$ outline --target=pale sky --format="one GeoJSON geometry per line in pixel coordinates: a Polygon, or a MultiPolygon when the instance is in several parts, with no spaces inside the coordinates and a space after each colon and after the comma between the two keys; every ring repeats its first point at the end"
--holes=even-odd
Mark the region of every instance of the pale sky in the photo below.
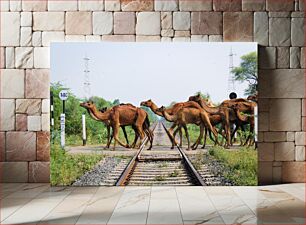
{"type": "MultiPolygon", "coordinates": [[[[86,54],[90,59],[89,64],[91,88],[91,96],[99,96],[111,101],[118,99],[123,103],[131,103],[137,106],[144,100],[152,99],[158,106],[165,105],[169,105],[172,101],[178,102],[187,101],[189,97],[199,91],[210,94],[213,102],[221,102],[228,98],[229,56],[231,47],[234,54],[234,66],[238,66],[240,62],[240,57],[253,51],[257,51],[257,43],[251,43],[137,43],[121,43],[99,42],[97,43],[51,43],[51,82],[55,82],[59,81],[72,90],[75,95],[81,98],[85,96],[83,85],[84,81],[84,61],[83,59],[86,54]]],[[[245,97],[243,93],[247,84],[236,82],[235,85],[238,97],[245,97]]]]}

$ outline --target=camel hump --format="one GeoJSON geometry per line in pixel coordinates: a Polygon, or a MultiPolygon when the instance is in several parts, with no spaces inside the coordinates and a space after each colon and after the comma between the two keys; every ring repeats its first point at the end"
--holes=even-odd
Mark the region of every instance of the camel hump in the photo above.
{"type": "Polygon", "coordinates": [[[122,103],[118,105],[121,106],[128,106],[136,108],[137,107],[130,103],[122,103]]]}

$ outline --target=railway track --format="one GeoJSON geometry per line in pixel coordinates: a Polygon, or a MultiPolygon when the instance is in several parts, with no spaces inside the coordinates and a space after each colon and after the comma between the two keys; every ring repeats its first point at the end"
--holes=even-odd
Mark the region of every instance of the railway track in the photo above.
{"type": "Polygon", "coordinates": [[[124,170],[116,183],[116,186],[124,186],[128,185],[143,186],[163,185],[170,186],[179,186],[198,185],[202,186],[206,185],[201,176],[196,170],[182,149],[178,146],[176,146],[175,150],[169,150],[171,143],[168,132],[165,126],[162,122],[159,122],[153,126],[154,138],[153,149],[149,151],[144,151],[145,148],[146,138],[140,148],[124,170]]]}

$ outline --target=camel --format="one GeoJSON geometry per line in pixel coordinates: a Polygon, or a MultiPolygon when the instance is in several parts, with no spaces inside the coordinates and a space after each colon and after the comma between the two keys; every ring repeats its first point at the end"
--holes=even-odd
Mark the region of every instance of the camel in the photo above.
{"type": "Polygon", "coordinates": [[[211,115],[216,115],[220,116],[222,123],[222,127],[224,128],[226,135],[226,141],[225,148],[228,148],[230,144],[231,146],[231,142],[230,135],[231,137],[230,126],[230,114],[233,114],[228,107],[223,106],[209,107],[204,99],[198,94],[199,95],[191,96],[189,97],[189,101],[193,101],[198,103],[205,111],[211,115]]]}
{"type": "MultiPolygon", "coordinates": [[[[185,108],[191,107],[189,108],[201,109],[201,108],[198,103],[192,102],[193,101],[189,101],[187,102],[177,103],[175,104],[171,107],[164,110],[170,115],[174,115],[181,109],[187,107],[185,108]]],[[[165,117],[160,109],[150,98],[149,100],[141,102],[141,106],[149,107],[156,115],[163,117],[167,120],[167,118],[165,117]]],[[[173,132],[174,128],[178,125],[176,123],[172,123],[174,124],[170,127],[169,132],[171,134],[173,134],[174,139],[172,139],[172,145],[171,149],[175,148],[174,147],[175,141],[175,137],[178,130],[180,137],[180,142],[179,146],[182,147],[182,132],[180,127],[174,134],[173,132]]],[[[210,126],[210,121],[208,121],[208,126],[210,126]]],[[[194,146],[197,144],[195,143],[193,146],[194,146]]],[[[169,120],[167,121],[171,122],[173,121],[169,121],[169,120]]]]}
{"type": "Polygon", "coordinates": [[[256,103],[258,102],[258,95],[256,94],[252,95],[251,95],[247,97],[247,101],[248,100],[252,101],[256,103]]]}
{"type": "Polygon", "coordinates": [[[136,107],[130,104],[125,105],[121,105],[115,106],[105,112],[100,112],[92,102],[85,102],[80,104],[80,106],[85,108],[89,110],[96,119],[103,121],[109,121],[110,125],[113,130],[113,136],[115,140],[113,149],[114,151],[117,143],[122,146],[127,148],[130,146],[127,144],[123,144],[119,139],[119,127],[122,126],[134,125],[137,135],[135,135],[135,139],[139,137],[142,142],[146,134],[150,142],[149,150],[152,148],[153,138],[153,133],[149,130],[150,124],[147,113],[142,109],[136,107]]]}
{"type": "MultiPolygon", "coordinates": [[[[188,131],[187,126],[187,124],[195,124],[199,126],[200,126],[200,134],[195,144],[192,149],[195,150],[198,146],[203,136],[203,133],[204,127],[208,127],[208,128],[214,135],[217,141],[217,135],[218,135],[216,131],[212,126],[209,119],[208,115],[203,109],[199,108],[184,107],[180,109],[176,114],[171,115],[167,112],[166,108],[162,106],[158,111],[162,113],[165,119],[172,122],[177,125],[179,130],[182,126],[183,127],[187,140],[188,145],[187,150],[190,150],[190,143],[188,131]]],[[[172,139],[174,139],[174,135],[170,134],[172,139]]]]}

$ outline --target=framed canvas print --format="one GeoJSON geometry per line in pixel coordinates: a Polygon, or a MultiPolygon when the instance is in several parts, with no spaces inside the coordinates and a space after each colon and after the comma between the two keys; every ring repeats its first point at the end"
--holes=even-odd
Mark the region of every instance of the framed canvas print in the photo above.
{"type": "Polygon", "coordinates": [[[140,186],[202,186],[257,185],[257,145],[257,43],[104,43],[51,43],[51,184],[57,186],[123,186],[127,185],[140,186]]]}

